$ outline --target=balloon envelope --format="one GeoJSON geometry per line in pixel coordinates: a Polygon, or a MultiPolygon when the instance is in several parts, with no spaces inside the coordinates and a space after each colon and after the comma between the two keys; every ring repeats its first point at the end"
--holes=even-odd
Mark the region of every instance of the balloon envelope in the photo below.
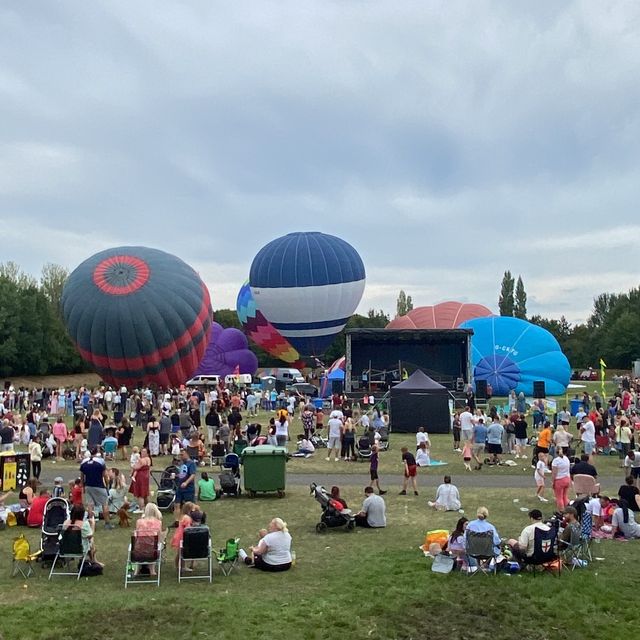
{"type": "Polygon", "coordinates": [[[68,331],[82,357],[108,382],[118,385],[136,386],[139,382],[157,384],[164,387],[177,386],[189,379],[198,366],[206,347],[212,314],[209,292],[197,273],[179,258],[159,250],[142,247],[117,247],[100,252],[81,263],[69,276],[64,286],[61,300],[63,317],[68,331]]]}
{"type": "Polygon", "coordinates": [[[508,395],[511,390],[532,395],[534,381],[544,381],[547,395],[560,395],[565,392],[570,379],[571,369],[568,361],[555,337],[545,329],[521,319],[510,317],[495,316],[476,319],[464,323],[459,327],[473,329],[472,343],[472,364],[474,368],[474,380],[485,380],[492,385],[494,395],[508,395]]]}
{"type": "Polygon", "coordinates": [[[243,332],[235,328],[224,328],[214,321],[211,326],[209,341],[203,358],[197,370],[195,375],[218,375],[222,377],[236,373],[253,375],[258,367],[258,361],[256,356],[248,347],[247,339],[243,332]]]}
{"type": "Polygon", "coordinates": [[[250,271],[250,286],[257,308],[284,338],[302,355],[321,355],[345,325],[350,316],[354,313],[361,299],[365,284],[365,270],[362,260],[354,248],[342,239],[318,232],[296,232],[274,240],[261,249],[253,260],[250,271]]]}
{"type": "Polygon", "coordinates": [[[483,305],[472,303],[464,303],[453,301],[449,301],[430,306],[423,306],[413,309],[403,316],[396,317],[387,325],[387,329],[451,329],[459,327],[461,324],[474,318],[492,316],[492,311],[483,305]]]}
{"type": "Polygon", "coordinates": [[[247,336],[257,345],[271,355],[288,363],[292,364],[300,361],[300,355],[282,335],[271,325],[257,308],[248,281],[243,284],[238,294],[236,306],[238,317],[247,336]]]}

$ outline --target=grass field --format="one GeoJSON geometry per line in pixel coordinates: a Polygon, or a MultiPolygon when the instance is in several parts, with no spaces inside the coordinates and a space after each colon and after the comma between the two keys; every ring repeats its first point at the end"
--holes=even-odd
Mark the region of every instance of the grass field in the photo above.
{"type": "MultiPolygon", "coordinates": [[[[304,488],[294,488],[282,500],[268,497],[252,500],[226,498],[206,507],[216,549],[227,537],[239,535],[244,546],[254,542],[257,530],[276,515],[288,521],[297,555],[296,566],[287,574],[265,575],[243,566],[227,579],[216,569],[213,582],[177,584],[171,549],[164,564],[161,587],[134,585],[126,591],[122,588],[129,530],[104,531],[100,524],[96,536],[97,556],[106,563],[104,576],[79,580],[62,577],[48,583],[45,571],[38,568],[38,579],[10,578],[10,546],[17,529],[0,531],[0,602],[5,613],[0,617],[0,628],[4,638],[75,638],[106,640],[132,634],[150,639],[186,637],[248,638],[267,637],[294,638],[333,638],[346,635],[352,638],[519,638],[538,639],[557,637],[573,638],[632,637],[636,630],[635,606],[622,593],[633,599],[640,544],[605,541],[594,545],[594,565],[557,578],[550,575],[442,576],[431,573],[418,547],[429,528],[452,528],[459,515],[428,511],[422,498],[388,496],[388,529],[347,531],[340,529],[319,536],[314,530],[320,508],[304,488]]],[[[465,491],[463,500],[468,516],[480,504],[489,506],[491,518],[502,536],[517,535],[528,519],[519,507],[533,506],[526,490],[518,493],[520,502],[513,503],[514,490],[465,491]]],[[[344,494],[350,505],[357,508],[361,500],[360,489],[346,486],[344,494]]],[[[26,530],[30,541],[37,546],[38,532],[26,530]]]]}
{"type": "MultiPolygon", "coordinates": [[[[48,583],[45,572],[37,566],[37,579],[10,578],[11,547],[14,536],[25,531],[34,548],[38,546],[39,532],[19,527],[0,532],[0,636],[4,638],[56,640],[81,638],[107,640],[128,635],[144,635],[147,640],[182,637],[251,638],[263,637],[318,639],[346,636],[356,639],[428,638],[439,640],[455,638],[505,640],[519,637],[534,640],[562,637],[572,640],[632,636],[638,631],[634,598],[640,542],[602,541],[593,545],[594,561],[589,567],[557,577],[523,575],[473,576],[432,574],[419,548],[428,529],[440,528],[453,529],[459,513],[435,513],[425,505],[433,490],[421,491],[420,497],[397,495],[397,486],[390,486],[387,501],[388,528],[381,530],[335,530],[319,536],[314,530],[321,510],[304,486],[289,485],[284,500],[267,495],[253,500],[226,498],[205,506],[215,548],[220,548],[228,537],[239,536],[244,547],[254,543],[258,530],[276,515],[288,521],[297,557],[296,565],[286,574],[268,575],[243,567],[226,579],[216,568],[213,583],[195,582],[178,585],[173,562],[174,551],[169,549],[163,567],[161,588],[137,584],[124,591],[124,570],[130,530],[104,531],[100,523],[96,536],[97,557],[106,563],[104,576],[80,579],[58,578],[48,583]]],[[[461,490],[465,515],[472,518],[478,505],[486,505],[499,532],[504,537],[517,536],[528,520],[524,509],[540,505],[532,497],[532,486],[509,488],[514,475],[532,476],[528,463],[514,468],[485,468],[478,475],[504,476],[505,489],[467,486],[461,490]]],[[[287,473],[322,482],[326,473],[354,474],[367,472],[367,464],[325,462],[322,450],[314,458],[290,460],[287,473]]],[[[450,435],[432,436],[432,457],[448,461],[448,466],[421,471],[427,475],[462,474],[461,454],[453,454],[450,435]]],[[[415,442],[413,434],[392,434],[392,450],[381,455],[380,476],[400,474],[399,446],[415,442]]],[[[615,457],[600,457],[595,461],[602,476],[616,476],[603,489],[614,494],[622,474],[615,457]]],[[[75,475],[77,464],[45,461],[45,475],[75,475]]],[[[358,509],[362,499],[362,486],[345,482],[342,492],[350,507],[358,509]]],[[[546,516],[552,512],[551,502],[544,509],[546,516]]]]}

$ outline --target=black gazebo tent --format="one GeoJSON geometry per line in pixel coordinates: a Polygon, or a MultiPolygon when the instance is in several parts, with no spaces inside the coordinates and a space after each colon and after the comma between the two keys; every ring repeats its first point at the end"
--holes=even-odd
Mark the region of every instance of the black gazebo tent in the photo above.
{"type": "Polygon", "coordinates": [[[449,433],[451,420],[449,406],[449,394],[446,388],[430,378],[422,371],[418,369],[406,380],[393,387],[390,392],[390,420],[391,430],[395,432],[416,432],[418,428],[422,426],[430,433],[449,433]]]}

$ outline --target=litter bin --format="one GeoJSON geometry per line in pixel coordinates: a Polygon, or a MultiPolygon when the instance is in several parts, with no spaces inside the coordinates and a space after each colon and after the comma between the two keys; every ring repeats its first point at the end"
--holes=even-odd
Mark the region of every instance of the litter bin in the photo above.
{"type": "Polygon", "coordinates": [[[579,410],[582,405],[582,400],[580,399],[575,398],[570,400],[570,412],[572,416],[576,416],[579,410]]]}
{"type": "Polygon", "coordinates": [[[284,497],[286,481],[286,470],[287,452],[286,448],[269,445],[260,445],[258,446],[245,448],[242,454],[244,486],[250,497],[254,497],[259,492],[277,492],[279,497],[284,497]]]}
{"type": "Polygon", "coordinates": [[[14,490],[25,486],[30,474],[30,454],[26,453],[17,453],[13,451],[0,452],[0,488],[4,491],[14,490]]]}

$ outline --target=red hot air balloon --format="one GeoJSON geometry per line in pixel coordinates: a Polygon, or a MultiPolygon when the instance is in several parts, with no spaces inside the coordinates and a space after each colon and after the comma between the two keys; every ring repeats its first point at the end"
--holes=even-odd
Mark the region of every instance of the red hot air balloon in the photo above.
{"type": "Polygon", "coordinates": [[[453,301],[449,301],[430,306],[418,307],[410,311],[406,315],[395,318],[387,325],[386,329],[452,329],[469,320],[493,315],[492,311],[483,305],[472,303],[464,303],[453,301]]]}

